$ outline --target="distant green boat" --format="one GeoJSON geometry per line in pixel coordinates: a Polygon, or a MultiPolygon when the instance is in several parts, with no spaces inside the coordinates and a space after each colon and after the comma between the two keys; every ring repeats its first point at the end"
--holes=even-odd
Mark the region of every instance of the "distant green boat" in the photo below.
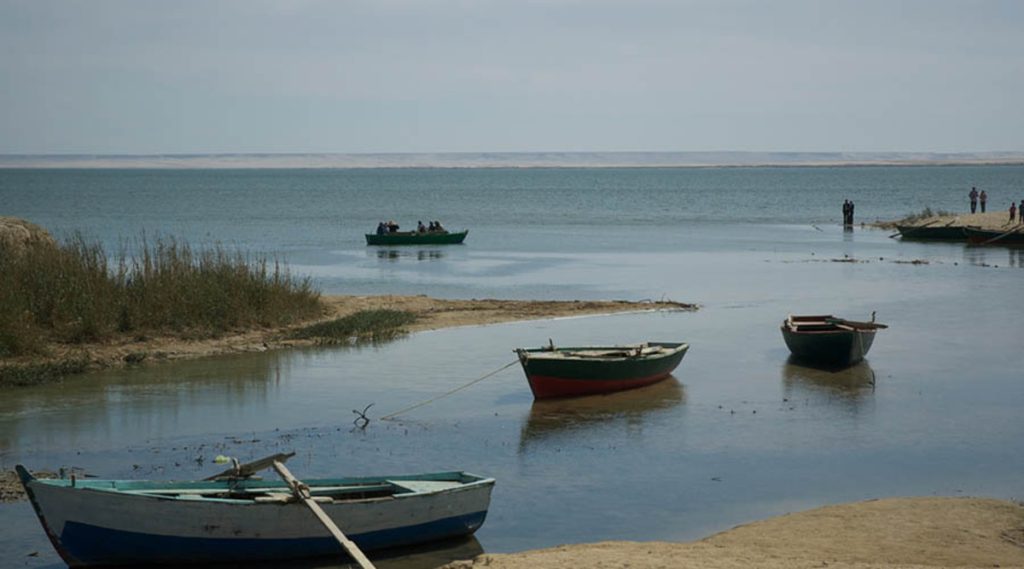
{"type": "Polygon", "coordinates": [[[430,232],[394,232],[379,234],[365,234],[367,245],[435,245],[462,244],[468,233],[468,229],[461,232],[434,231],[430,232]]]}

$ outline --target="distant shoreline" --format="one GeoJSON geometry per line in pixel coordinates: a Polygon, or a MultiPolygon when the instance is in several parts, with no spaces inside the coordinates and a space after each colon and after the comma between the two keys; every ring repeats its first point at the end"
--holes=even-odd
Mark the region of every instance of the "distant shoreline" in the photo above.
{"type": "Polygon", "coordinates": [[[562,169],[585,168],[724,168],[813,167],[953,166],[999,166],[1024,165],[1024,151],[1018,152],[937,153],[919,152],[576,152],[418,153],[365,153],[361,154],[293,153],[272,154],[260,153],[165,154],[143,155],[115,154],[104,155],[84,154],[56,154],[52,155],[0,154],[0,169],[320,169],[562,169]]]}

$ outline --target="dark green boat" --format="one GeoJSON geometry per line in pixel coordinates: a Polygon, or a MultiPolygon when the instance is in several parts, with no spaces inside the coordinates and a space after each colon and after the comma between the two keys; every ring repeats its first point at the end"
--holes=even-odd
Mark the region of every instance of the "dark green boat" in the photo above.
{"type": "Polygon", "coordinates": [[[394,232],[379,234],[365,234],[367,245],[429,245],[462,244],[468,233],[468,229],[461,232],[434,231],[420,232],[394,232]]]}
{"type": "Polygon", "coordinates": [[[847,320],[830,315],[791,316],[782,323],[781,330],[786,344],[793,355],[798,359],[819,364],[841,367],[849,366],[857,363],[865,357],[872,345],[877,330],[887,328],[886,325],[874,322],[860,322],[847,320]]]}
{"type": "Polygon", "coordinates": [[[552,345],[544,348],[516,350],[535,399],[609,393],[648,385],[665,379],[678,365],[688,349],[687,343],[648,342],[640,344],[627,346],[599,346],[556,348],[552,345]]]}
{"type": "Polygon", "coordinates": [[[954,225],[955,221],[948,224],[944,225],[897,225],[896,228],[899,232],[902,239],[918,240],[925,241],[966,241],[963,225],[954,225]]]}

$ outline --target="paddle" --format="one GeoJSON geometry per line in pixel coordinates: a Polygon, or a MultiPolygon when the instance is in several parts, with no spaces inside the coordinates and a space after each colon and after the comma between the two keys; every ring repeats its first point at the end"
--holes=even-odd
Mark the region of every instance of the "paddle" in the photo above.
{"type": "Polygon", "coordinates": [[[1012,234],[1018,233],[1018,229],[1016,228],[1011,230],[996,237],[990,239],[980,244],[985,245],[992,243],[996,241],[1004,238],[1012,234]]]}
{"type": "MultiPolygon", "coordinates": [[[[235,463],[232,467],[222,472],[204,479],[206,481],[212,481],[222,479],[243,478],[247,478],[259,471],[271,467],[276,462],[283,462],[295,455],[295,451],[288,453],[280,453],[273,455],[247,463],[239,464],[237,459],[232,458],[231,461],[235,463]]],[[[224,460],[218,460],[218,462],[224,462],[224,460]]]]}
{"type": "Polygon", "coordinates": [[[307,505],[317,518],[328,530],[350,556],[364,569],[376,569],[370,561],[362,552],[355,543],[349,540],[317,503],[312,498],[308,486],[295,478],[281,461],[274,460],[271,465],[290,487],[294,495],[300,500],[307,505]]]}

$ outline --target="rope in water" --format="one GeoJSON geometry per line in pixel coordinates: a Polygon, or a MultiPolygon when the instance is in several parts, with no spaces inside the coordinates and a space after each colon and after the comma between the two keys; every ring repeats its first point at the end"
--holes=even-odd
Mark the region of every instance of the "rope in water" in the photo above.
{"type": "Polygon", "coordinates": [[[380,418],[380,420],[388,420],[412,410],[431,403],[465,389],[490,377],[518,363],[518,360],[514,360],[498,369],[491,372],[464,385],[458,387],[440,395],[436,396],[380,418]]]}

